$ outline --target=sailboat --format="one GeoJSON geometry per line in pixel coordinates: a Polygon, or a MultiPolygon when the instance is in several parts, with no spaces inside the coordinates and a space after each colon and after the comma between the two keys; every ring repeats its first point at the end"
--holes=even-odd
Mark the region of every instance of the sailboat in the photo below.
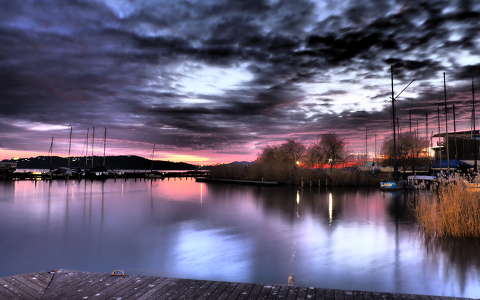
{"type": "Polygon", "coordinates": [[[93,179],[104,179],[108,178],[110,174],[107,169],[106,164],[106,144],[107,132],[107,128],[104,128],[103,155],[103,159],[102,166],[95,166],[94,163],[95,158],[94,154],[95,134],[95,127],[93,127],[92,136],[92,145],[91,168],[86,170],[85,173],[85,177],[93,179]]]}
{"type": "Polygon", "coordinates": [[[393,68],[391,65],[390,69],[391,77],[391,93],[392,115],[392,128],[393,132],[394,152],[393,159],[394,165],[393,180],[385,181],[380,182],[380,189],[387,191],[394,191],[403,189],[407,188],[408,184],[404,181],[399,181],[398,178],[397,152],[397,134],[396,129],[397,125],[395,109],[395,102],[400,95],[411,85],[415,79],[411,80],[400,92],[400,93],[395,96],[394,92],[393,77],[393,68]]]}

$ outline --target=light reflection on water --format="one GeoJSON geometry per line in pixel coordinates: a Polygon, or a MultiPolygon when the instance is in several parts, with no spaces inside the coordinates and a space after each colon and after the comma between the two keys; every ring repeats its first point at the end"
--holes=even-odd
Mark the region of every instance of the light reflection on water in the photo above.
{"type": "Polygon", "coordinates": [[[476,297],[480,296],[479,278],[480,262],[478,244],[462,242],[441,244],[425,241],[418,232],[410,209],[416,200],[412,195],[382,193],[378,191],[350,190],[299,190],[286,187],[263,187],[197,183],[192,180],[171,180],[162,181],[108,180],[104,182],[76,181],[30,182],[0,182],[0,276],[59,268],[88,271],[108,272],[114,269],[123,269],[130,273],[136,273],[189,278],[280,284],[285,284],[289,274],[293,274],[298,285],[333,288],[476,297]]]}

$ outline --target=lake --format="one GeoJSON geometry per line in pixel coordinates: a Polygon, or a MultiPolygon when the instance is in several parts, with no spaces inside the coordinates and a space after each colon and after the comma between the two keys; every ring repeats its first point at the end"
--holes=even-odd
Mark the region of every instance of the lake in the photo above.
{"type": "Polygon", "coordinates": [[[477,242],[427,242],[420,232],[412,212],[412,206],[428,194],[387,193],[376,190],[327,190],[315,188],[300,190],[290,187],[265,187],[222,184],[196,183],[193,179],[153,181],[136,180],[78,181],[32,181],[0,182],[0,276],[61,268],[81,271],[104,272],[120,269],[130,274],[143,274],[185,278],[248,282],[267,284],[286,284],[288,275],[293,274],[297,285],[332,288],[472,297],[480,297],[480,248],[477,242]]]}

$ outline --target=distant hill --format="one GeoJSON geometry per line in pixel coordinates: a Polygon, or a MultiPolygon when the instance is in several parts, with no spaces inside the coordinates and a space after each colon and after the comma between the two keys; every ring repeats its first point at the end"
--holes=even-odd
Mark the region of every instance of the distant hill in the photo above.
{"type": "Polygon", "coordinates": [[[243,165],[247,166],[255,164],[253,163],[255,162],[245,161],[233,161],[235,162],[231,162],[230,165],[243,165]]]}
{"type": "MultiPolygon", "coordinates": [[[[66,158],[55,156],[50,157],[48,156],[39,156],[37,157],[16,159],[18,169],[44,169],[64,167],[68,166],[68,159],[66,158]]],[[[152,166],[152,161],[143,157],[135,156],[106,156],[106,167],[109,169],[135,169],[140,170],[147,169],[149,170],[152,166]]],[[[198,168],[198,166],[181,162],[159,161],[155,160],[153,163],[153,169],[158,170],[193,170],[198,168]]],[[[71,157],[71,168],[85,168],[85,157],[71,157]]],[[[94,167],[101,167],[103,164],[103,157],[95,156],[94,159],[94,167]]],[[[91,167],[92,163],[91,158],[88,158],[88,167],[91,167]]]]}
{"type": "Polygon", "coordinates": [[[235,162],[221,164],[217,165],[206,166],[203,168],[208,169],[214,169],[217,167],[223,167],[230,166],[237,167],[242,166],[246,167],[255,164],[255,162],[243,161],[233,161],[235,162]]]}

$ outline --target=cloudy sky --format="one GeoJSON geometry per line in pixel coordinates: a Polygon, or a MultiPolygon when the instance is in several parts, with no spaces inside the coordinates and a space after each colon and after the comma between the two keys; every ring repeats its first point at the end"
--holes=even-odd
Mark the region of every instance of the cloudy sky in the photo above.
{"type": "Polygon", "coordinates": [[[157,144],[157,159],[206,163],[253,159],[263,146],[292,138],[310,144],[322,133],[334,132],[344,136],[349,151],[364,151],[364,134],[367,126],[373,152],[373,135],[377,134],[379,142],[391,127],[389,102],[391,64],[394,70],[396,94],[411,80],[416,79],[398,100],[402,130],[408,130],[408,113],[412,110],[413,124],[425,132],[425,113],[430,112],[430,128],[436,132],[437,103],[443,102],[443,72],[446,72],[449,105],[456,104],[458,129],[470,129],[471,78],[476,76],[476,86],[480,91],[480,1],[399,1],[377,0],[362,1],[254,0],[78,0],[60,1],[24,0],[20,1],[0,0],[0,158],[35,155],[48,152],[51,136],[55,137],[54,152],[63,155],[67,153],[69,125],[73,127],[73,155],[84,154],[87,128],[96,127],[96,152],[101,153],[103,128],[108,127],[108,154],[134,154],[150,156],[153,143],[157,144]]]}

